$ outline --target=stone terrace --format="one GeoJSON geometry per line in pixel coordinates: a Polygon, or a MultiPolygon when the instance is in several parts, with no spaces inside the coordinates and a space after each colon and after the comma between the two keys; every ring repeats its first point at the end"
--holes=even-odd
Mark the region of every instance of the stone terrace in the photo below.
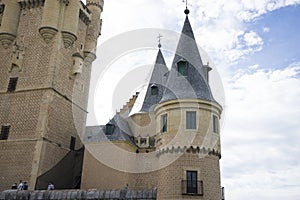
{"type": "Polygon", "coordinates": [[[72,200],[129,200],[156,200],[157,193],[156,189],[138,190],[123,189],[121,190],[102,191],[100,190],[57,190],[49,191],[45,190],[33,191],[25,191],[7,190],[0,193],[0,200],[72,200]]]}

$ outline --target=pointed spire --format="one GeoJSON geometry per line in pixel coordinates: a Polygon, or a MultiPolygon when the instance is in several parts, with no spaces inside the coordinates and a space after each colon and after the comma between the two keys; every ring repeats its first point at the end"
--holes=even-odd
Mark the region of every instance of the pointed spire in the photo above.
{"type": "Polygon", "coordinates": [[[154,108],[160,101],[164,92],[168,74],[169,71],[166,65],[161,49],[159,49],[157,55],[156,60],[151,73],[149,77],[150,77],[150,80],[148,79],[147,85],[142,89],[138,97],[130,114],[129,113],[130,116],[137,113],[142,112],[151,112],[155,109],[154,108]]]}
{"type": "Polygon", "coordinates": [[[168,73],[169,72],[164,59],[161,49],[159,49],[157,55],[156,59],[151,76],[147,89],[146,93],[141,110],[141,111],[146,112],[153,111],[155,106],[159,103],[162,97],[163,93],[164,92],[167,79],[168,73]]]}
{"type": "Polygon", "coordinates": [[[196,98],[203,99],[211,101],[215,101],[213,97],[207,80],[205,75],[205,71],[199,51],[190,22],[188,16],[186,16],[185,20],[174,58],[171,69],[166,86],[166,89],[162,98],[161,102],[177,99],[190,98],[196,98]]]}

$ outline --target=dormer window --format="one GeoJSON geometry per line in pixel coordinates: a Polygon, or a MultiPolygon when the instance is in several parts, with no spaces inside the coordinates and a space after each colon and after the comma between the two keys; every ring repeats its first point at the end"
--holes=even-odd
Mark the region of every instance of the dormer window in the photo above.
{"type": "Polygon", "coordinates": [[[185,76],[187,76],[187,62],[185,61],[180,61],[177,63],[178,71],[178,75],[185,76]]]}
{"type": "Polygon", "coordinates": [[[115,127],[113,124],[108,124],[106,125],[105,134],[108,135],[112,135],[115,127]]]}
{"type": "Polygon", "coordinates": [[[151,95],[157,95],[158,93],[158,88],[156,84],[152,84],[151,87],[151,95]]]}

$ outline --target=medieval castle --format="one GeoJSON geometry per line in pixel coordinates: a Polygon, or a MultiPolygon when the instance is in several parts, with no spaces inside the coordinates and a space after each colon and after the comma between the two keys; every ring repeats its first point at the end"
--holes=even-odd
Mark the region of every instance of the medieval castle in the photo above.
{"type": "Polygon", "coordinates": [[[147,87],[135,96],[105,125],[90,127],[85,127],[86,122],[88,97],[92,63],[96,58],[97,40],[100,34],[101,26],[100,16],[103,9],[104,0],[87,0],[86,4],[78,0],[1,0],[0,5],[0,148],[0,191],[10,188],[11,184],[21,179],[28,180],[30,190],[45,189],[49,181],[53,181],[58,189],[83,189],[110,190],[128,187],[134,190],[150,189],[157,192],[157,199],[187,199],[222,200],[219,160],[221,158],[219,122],[223,108],[213,97],[209,84],[209,72],[213,68],[203,64],[188,17],[189,9],[185,10],[186,17],[171,68],[167,68],[160,44],[147,87]]]}

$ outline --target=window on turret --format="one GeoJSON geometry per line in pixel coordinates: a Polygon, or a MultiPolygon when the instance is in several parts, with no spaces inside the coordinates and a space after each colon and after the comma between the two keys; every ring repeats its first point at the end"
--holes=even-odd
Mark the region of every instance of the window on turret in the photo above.
{"type": "Polygon", "coordinates": [[[162,132],[167,132],[167,125],[168,123],[167,118],[167,114],[165,114],[161,116],[161,120],[162,132]]]}
{"type": "Polygon", "coordinates": [[[157,95],[158,93],[158,88],[154,83],[151,87],[151,95],[157,95]]]}
{"type": "Polygon", "coordinates": [[[10,127],[9,125],[5,125],[7,126],[3,126],[1,127],[0,140],[7,140],[9,135],[10,127]]]}
{"type": "Polygon", "coordinates": [[[196,112],[194,111],[187,111],[186,114],[186,129],[196,129],[196,112]]]}
{"type": "Polygon", "coordinates": [[[213,115],[213,132],[215,133],[219,133],[219,120],[217,116],[213,115]]]}
{"type": "Polygon", "coordinates": [[[16,90],[17,83],[18,79],[18,77],[13,77],[11,78],[10,78],[7,90],[7,92],[12,92],[16,90]]]}
{"type": "Polygon", "coordinates": [[[178,75],[185,76],[187,76],[187,62],[185,61],[180,61],[177,63],[178,71],[178,75]]]}

